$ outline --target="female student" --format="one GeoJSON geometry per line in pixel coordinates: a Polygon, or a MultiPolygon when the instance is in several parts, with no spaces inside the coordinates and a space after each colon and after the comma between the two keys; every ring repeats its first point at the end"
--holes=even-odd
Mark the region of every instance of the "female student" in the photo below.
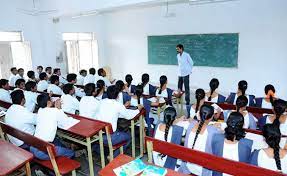
{"type": "Polygon", "coordinates": [[[107,98],[107,93],[105,91],[106,86],[105,88],[105,82],[102,80],[98,80],[96,84],[96,88],[97,88],[95,97],[99,100],[101,100],[107,98]]]}
{"type": "MultiPolygon", "coordinates": [[[[159,140],[169,142],[180,145],[183,132],[183,128],[176,125],[177,122],[183,119],[184,118],[180,118],[176,119],[176,115],[177,115],[176,111],[174,107],[167,107],[164,111],[164,121],[157,126],[156,129],[155,133],[154,138],[159,140]]],[[[171,160],[171,158],[166,155],[161,154],[157,152],[153,152],[153,160],[155,165],[175,170],[178,170],[179,167],[175,164],[177,164],[177,160],[171,160]]]]}
{"type": "Polygon", "coordinates": [[[47,79],[48,81],[48,77],[46,73],[45,72],[41,72],[39,76],[40,80],[37,85],[37,91],[42,91],[40,92],[46,91],[49,85],[47,79]]]}
{"type": "Polygon", "coordinates": [[[243,95],[247,97],[248,99],[248,106],[255,106],[255,96],[253,95],[246,95],[245,93],[248,87],[248,85],[247,81],[244,80],[240,80],[238,84],[238,88],[237,93],[230,93],[229,97],[226,100],[227,103],[234,104],[236,103],[236,100],[238,96],[243,95]]]}
{"type": "Polygon", "coordinates": [[[216,90],[217,90],[219,86],[219,82],[218,79],[214,78],[210,81],[209,85],[210,87],[210,91],[206,93],[205,101],[216,103],[224,103],[226,98],[222,95],[216,92],[216,90]]]}
{"type": "Polygon", "coordinates": [[[90,118],[96,118],[95,116],[97,112],[97,111],[100,101],[95,97],[96,93],[96,88],[94,83],[89,83],[85,85],[84,89],[86,96],[82,97],[80,101],[79,107],[80,115],[83,116],[90,118]]]}
{"type": "Polygon", "coordinates": [[[258,98],[254,99],[256,100],[256,106],[262,108],[272,109],[275,98],[276,100],[275,95],[275,89],[273,85],[269,84],[267,85],[266,85],[264,89],[265,93],[265,97],[258,98]]]}
{"type": "Polygon", "coordinates": [[[150,84],[149,83],[149,75],[146,73],[142,75],[142,84],[144,92],[142,93],[145,95],[152,95],[154,96],[156,91],[156,87],[150,84]]]}
{"type": "Polygon", "coordinates": [[[132,75],[128,74],[125,76],[126,85],[125,83],[126,91],[127,92],[130,94],[134,94],[135,90],[135,85],[132,85],[133,78],[132,75]]]}
{"type": "Polygon", "coordinates": [[[156,96],[159,97],[166,98],[167,100],[167,104],[171,105],[172,107],[172,97],[173,95],[177,96],[177,95],[176,91],[173,90],[169,88],[167,88],[167,82],[168,84],[167,77],[164,75],[163,74],[160,78],[160,86],[156,91],[156,96]]]}
{"type": "MultiPolygon", "coordinates": [[[[248,163],[251,155],[251,153],[253,141],[248,139],[245,139],[245,131],[243,128],[244,122],[244,118],[242,114],[238,112],[232,112],[229,116],[227,122],[227,126],[225,129],[225,134],[217,134],[213,136],[212,143],[211,142],[212,149],[212,153],[217,156],[222,157],[236,161],[248,163]]],[[[226,174],[219,173],[215,171],[213,171],[213,176],[217,176],[226,175],[226,174]]]]}
{"type": "MultiPolygon", "coordinates": [[[[111,135],[111,140],[113,145],[120,144],[118,143],[126,142],[126,144],[124,147],[124,151],[130,143],[131,139],[129,132],[124,131],[120,131],[117,127],[118,119],[120,118],[124,118],[128,120],[129,120],[135,117],[139,112],[142,108],[142,107],[143,106],[139,105],[137,110],[134,110],[126,109],[125,106],[117,101],[116,100],[118,97],[119,92],[115,85],[111,85],[113,86],[109,86],[107,90],[107,94],[108,98],[101,100],[96,116],[96,119],[102,121],[106,122],[111,123],[113,131],[111,135]]],[[[99,152],[99,145],[96,145],[92,148],[97,152],[99,152]]],[[[115,157],[119,154],[119,149],[113,152],[115,157]]],[[[103,140],[104,144],[107,144],[107,139],[105,135],[103,140]]]]}
{"type": "Polygon", "coordinates": [[[59,87],[60,82],[59,81],[59,77],[56,75],[52,75],[50,78],[50,83],[47,89],[47,93],[52,93],[58,95],[62,95],[63,93],[62,89],[59,87]]]}
{"type": "MultiPolygon", "coordinates": [[[[244,118],[244,126],[242,126],[246,129],[254,129],[254,131],[257,127],[257,119],[250,113],[246,110],[246,107],[248,103],[248,100],[246,96],[241,95],[241,96],[238,97],[236,101],[236,112],[238,112],[242,114],[244,118]]],[[[227,121],[227,118],[232,111],[225,111],[225,121],[227,121]]]]}
{"type": "MultiPolygon", "coordinates": [[[[40,108],[38,111],[37,122],[36,128],[34,136],[43,140],[47,142],[50,142],[54,144],[56,149],[56,156],[63,156],[71,158],[74,156],[74,151],[65,147],[61,143],[56,137],[57,127],[59,127],[63,126],[69,117],[60,109],[60,101],[56,102],[54,108],[52,102],[47,94],[42,94],[37,97],[37,103],[40,108]]],[[[30,151],[33,153],[36,158],[43,160],[49,160],[50,158],[48,154],[33,147],[30,147],[30,151]]]]}
{"type": "Polygon", "coordinates": [[[281,132],[283,135],[287,135],[287,114],[285,113],[287,106],[287,102],[283,100],[279,99],[274,101],[273,112],[275,113],[272,115],[266,115],[258,120],[258,124],[260,129],[262,130],[264,125],[266,124],[275,123],[280,128],[281,132]]]}
{"type": "Polygon", "coordinates": [[[37,98],[38,94],[37,91],[37,86],[36,82],[32,81],[28,81],[25,85],[25,89],[27,90],[24,91],[25,99],[26,101],[25,106],[30,112],[34,112],[36,104],[37,104],[37,98]]]}
{"type": "Polygon", "coordinates": [[[191,106],[189,113],[189,117],[192,119],[198,120],[197,119],[198,116],[199,110],[204,103],[205,101],[205,91],[202,89],[197,89],[195,93],[196,103],[191,106]]]}
{"type": "Polygon", "coordinates": [[[10,90],[9,81],[5,79],[1,79],[0,82],[0,100],[3,101],[7,102],[12,103],[12,101],[9,90],[10,90]]]}
{"type": "Polygon", "coordinates": [[[125,90],[125,86],[123,81],[119,80],[118,80],[115,85],[116,85],[116,86],[120,92],[119,91],[119,95],[117,101],[126,106],[126,107],[129,106],[131,97],[128,93],[123,90],[125,90]]]}
{"type": "Polygon", "coordinates": [[[157,100],[156,102],[152,102],[145,98],[143,98],[143,89],[142,85],[137,85],[135,88],[135,95],[131,96],[130,105],[130,106],[137,107],[138,105],[142,105],[145,109],[146,111],[145,120],[148,127],[148,129],[147,133],[149,137],[152,133],[151,130],[152,126],[151,126],[153,123],[153,119],[150,118],[149,115],[151,107],[152,106],[157,106],[159,105],[159,101],[157,100]]]}
{"type": "Polygon", "coordinates": [[[263,149],[259,150],[255,150],[252,155],[250,163],[257,166],[276,171],[282,172],[287,175],[287,150],[285,150],[281,149],[279,144],[281,139],[281,134],[280,130],[276,125],[270,124],[265,124],[263,128],[263,135],[267,144],[268,144],[268,148],[263,149]]]}
{"type": "MultiPolygon", "coordinates": [[[[214,126],[209,125],[209,122],[213,120],[212,119],[214,113],[214,109],[212,106],[208,105],[202,105],[200,109],[199,117],[200,121],[193,120],[188,128],[186,135],[185,142],[185,147],[186,147],[200,151],[210,153],[212,153],[211,143],[212,139],[215,134],[220,133],[220,130],[214,126]]],[[[191,163],[183,163],[181,168],[180,171],[186,174],[192,174],[190,173],[197,175],[207,176],[212,174],[212,171],[201,167],[201,166],[191,163]]]]}
{"type": "Polygon", "coordinates": [[[74,114],[77,112],[75,111],[79,111],[79,102],[77,98],[75,96],[75,92],[74,85],[68,83],[63,86],[63,93],[65,93],[61,96],[62,104],[62,108],[64,112],[74,114]]]}

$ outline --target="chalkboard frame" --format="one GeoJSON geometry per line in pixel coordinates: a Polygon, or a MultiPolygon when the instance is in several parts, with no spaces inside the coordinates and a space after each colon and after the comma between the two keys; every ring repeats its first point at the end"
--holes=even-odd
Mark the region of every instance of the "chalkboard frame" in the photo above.
{"type": "MultiPolygon", "coordinates": [[[[156,34],[157,35],[152,34],[148,34],[146,37],[147,43],[147,47],[148,65],[161,65],[172,66],[176,66],[179,64],[166,64],[162,63],[158,64],[154,63],[150,63],[149,54],[149,37],[166,37],[173,36],[196,35],[212,35],[223,34],[221,35],[228,34],[232,34],[237,35],[237,56],[235,66],[221,66],[203,65],[194,65],[194,67],[211,67],[215,68],[230,69],[238,69],[239,65],[239,61],[240,47],[240,32],[227,32],[225,33],[201,33],[183,34],[166,34],[162,35],[156,34]]],[[[173,47],[176,48],[176,46],[173,47]]]]}

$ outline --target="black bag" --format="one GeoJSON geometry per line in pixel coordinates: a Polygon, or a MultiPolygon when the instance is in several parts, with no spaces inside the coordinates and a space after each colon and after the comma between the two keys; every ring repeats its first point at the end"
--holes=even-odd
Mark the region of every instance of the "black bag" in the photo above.
{"type": "Polygon", "coordinates": [[[123,118],[118,118],[117,125],[117,129],[118,131],[127,132],[129,130],[131,123],[131,121],[123,118]]]}

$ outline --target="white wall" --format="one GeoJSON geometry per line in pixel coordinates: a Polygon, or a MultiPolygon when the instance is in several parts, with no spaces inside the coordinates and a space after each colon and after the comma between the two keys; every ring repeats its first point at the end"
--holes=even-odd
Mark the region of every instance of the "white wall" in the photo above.
{"type": "Polygon", "coordinates": [[[38,31],[37,18],[19,13],[16,10],[16,8],[22,8],[29,9],[31,8],[31,4],[27,3],[29,1],[17,0],[10,0],[8,1],[2,2],[0,8],[0,31],[22,31],[24,36],[24,39],[31,42],[32,52],[32,59],[33,67],[36,67],[36,65],[41,64],[41,60],[43,52],[42,42],[41,39],[40,34],[38,31]]]}
{"type": "Polygon", "coordinates": [[[220,91],[225,92],[235,91],[237,87],[237,82],[242,79],[246,79],[249,83],[249,87],[248,92],[259,96],[263,94],[264,86],[268,83],[274,84],[277,89],[278,95],[286,98],[287,82],[287,52],[286,48],[287,44],[287,1],[283,0],[242,0],[233,2],[196,6],[190,6],[187,4],[181,4],[170,6],[170,11],[176,13],[176,18],[164,18],[164,7],[157,7],[116,12],[105,15],[105,40],[104,44],[106,60],[108,59],[114,75],[122,79],[126,73],[132,73],[138,80],[141,74],[145,72],[149,73],[153,82],[158,82],[159,76],[163,74],[167,75],[170,83],[176,85],[177,79],[177,66],[168,66],[148,65],[147,52],[147,35],[186,34],[211,33],[229,33],[240,32],[239,57],[239,64],[237,69],[201,67],[195,67],[191,79],[191,86],[195,88],[199,87],[208,88],[208,83],[211,78],[216,77],[220,80],[220,91]]]}

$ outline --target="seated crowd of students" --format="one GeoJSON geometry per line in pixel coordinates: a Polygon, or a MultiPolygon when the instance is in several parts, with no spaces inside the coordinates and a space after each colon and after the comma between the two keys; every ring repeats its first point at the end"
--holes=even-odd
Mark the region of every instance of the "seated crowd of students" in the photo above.
{"type": "MultiPolygon", "coordinates": [[[[128,129],[122,129],[119,124],[121,119],[129,120],[135,117],[144,107],[145,111],[145,120],[147,127],[147,135],[152,136],[157,139],[181,145],[184,137],[184,146],[193,149],[241,162],[250,163],[262,167],[287,173],[287,145],[280,146],[281,135],[287,135],[287,102],[275,97],[275,88],[271,84],[265,87],[265,96],[257,98],[253,95],[245,94],[249,84],[243,80],[238,83],[238,89],[236,93],[231,93],[227,98],[218,93],[219,80],[214,78],[210,82],[210,89],[207,93],[202,89],[196,89],[195,94],[196,103],[187,106],[187,116],[178,117],[177,112],[173,105],[172,97],[180,97],[183,90],[173,90],[168,87],[168,78],[164,75],[160,76],[158,87],[150,84],[149,74],[143,74],[140,85],[132,85],[133,78],[131,74],[126,75],[125,80],[109,81],[103,68],[99,68],[96,75],[96,68],[90,68],[89,73],[85,70],[81,70],[78,75],[72,72],[65,78],[61,76],[61,69],[48,67],[43,71],[43,66],[37,66],[37,72],[27,71],[28,80],[24,76],[24,69],[11,68],[10,80],[0,79],[0,100],[14,104],[6,111],[5,123],[55,145],[57,156],[73,157],[75,153],[64,145],[56,136],[57,128],[63,124],[68,117],[65,113],[76,114],[86,117],[110,123],[112,127],[111,141],[114,145],[127,141],[124,150],[130,145],[131,137],[128,129]],[[263,131],[263,135],[267,144],[267,149],[253,150],[252,143],[258,142],[246,138],[245,129],[259,129],[263,131]],[[163,121],[158,120],[156,124],[150,116],[151,107],[159,107],[162,98],[167,106],[163,114],[163,121]],[[248,106],[273,109],[274,114],[265,115],[258,119],[246,110],[248,106]],[[205,102],[220,103],[227,103],[236,105],[236,110],[223,110],[215,104],[206,106],[205,102]],[[224,117],[224,123],[215,123],[222,113],[224,117]],[[154,101],[150,100],[151,97],[156,97],[154,101]]],[[[153,157],[155,164],[173,169],[184,173],[200,175],[220,175],[220,174],[197,165],[178,160],[174,161],[167,156],[154,152],[153,157]]],[[[9,137],[10,141],[17,146],[30,150],[37,158],[44,160],[50,159],[47,154],[27,145],[13,137],[9,137]]],[[[99,147],[96,143],[92,150],[99,152],[99,147]]],[[[109,142],[104,134],[104,145],[109,142]]],[[[114,156],[119,155],[119,150],[115,150],[114,156]]]]}

